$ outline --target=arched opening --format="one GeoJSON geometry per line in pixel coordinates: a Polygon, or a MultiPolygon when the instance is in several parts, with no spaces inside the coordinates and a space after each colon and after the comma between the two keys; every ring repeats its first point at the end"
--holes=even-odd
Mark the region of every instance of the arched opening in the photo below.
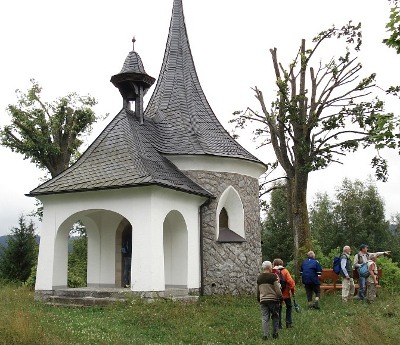
{"type": "Polygon", "coordinates": [[[222,243],[227,242],[245,242],[244,221],[244,209],[238,192],[230,185],[222,194],[218,203],[217,210],[217,233],[216,235],[217,241],[222,243]]]}
{"type": "Polygon", "coordinates": [[[164,219],[163,230],[164,265],[165,285],[166,288],[187,288],[188,270],[188,244],[187,227],[183,216],[177,211],[171,211],[164,219]]]}
{"type": "Polygon", "coordinates": [[[127,219],[124,218],[120,223],[117,228],[115,236],[115,287],[130,287],[131,283],[132,252],[132,226],[127,219]]]}
{"type": "MultiPolygon", "coordinates": [[[[106,210],[93,209],[79,212],[68,217],[59,227],[56,235],[54,248],[53,285],[54,288],[77,287],[87,286],[88,287],[116,287],[116,282],[115,261],[116,233],[119,225],[124,218],[121,214],[106,210]],[[79,265],[78,270],[74,266],[79,265]],[[80,272],[78,278],[76,272],[80,272]],[[77,231],[80,235],[77,237],[77,231]],[[86,276],[86,279],[81,278],[86,276]]],[[[118,247],[121,254],[121,242],[118,247]]]]}

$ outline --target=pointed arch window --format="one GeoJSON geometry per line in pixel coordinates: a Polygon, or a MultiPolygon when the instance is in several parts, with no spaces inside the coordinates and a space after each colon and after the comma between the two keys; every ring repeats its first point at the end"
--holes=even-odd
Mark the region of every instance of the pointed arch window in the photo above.
{"type": "Polygon", "coordinates": [[[217,227],[217,242],[224,243],[238,243],[245,242],[244,233],[244,210],[239,195],[235,189],[230,186],[222,194],[218,204],[217,211],[218,226],[217,227]]]}

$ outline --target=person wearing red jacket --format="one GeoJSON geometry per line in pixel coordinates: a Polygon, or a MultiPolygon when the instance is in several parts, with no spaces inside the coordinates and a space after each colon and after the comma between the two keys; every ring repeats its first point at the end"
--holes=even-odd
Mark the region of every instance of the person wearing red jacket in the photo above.
{"type": "MultiPolygon", "coordinates": [[[[283,266],[283,261],[279,258],[273,259],[273,272],[277,274],[279,279],[282,281],[281,284],[286,286],[281,286],[283,300],[286,306],[286,327],[289,328],[293,327],[292,316],[292,303],[291,296],[295,297],[295,282],[291,276],[290,272],[285,268],[283,266]],[[283,279],[281,279],[281,274],[282,276],[283,279]]],[[[279,328],[282,329],[282,305],[281,303],[279,314],[279,328]]]]}

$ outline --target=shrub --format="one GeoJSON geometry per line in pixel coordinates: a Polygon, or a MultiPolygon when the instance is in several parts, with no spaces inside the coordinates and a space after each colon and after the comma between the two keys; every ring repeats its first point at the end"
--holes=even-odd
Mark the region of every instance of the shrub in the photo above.
{"type": "Polygon", "coordinates": [[[400,292],[400,269],[397,263],[393,262],[392,259],[385,257],[379,257],[377,261],[378,267],[382,268],[383,274],[379,281],[382,286],[389,290],[393,292],[400,292]]]}

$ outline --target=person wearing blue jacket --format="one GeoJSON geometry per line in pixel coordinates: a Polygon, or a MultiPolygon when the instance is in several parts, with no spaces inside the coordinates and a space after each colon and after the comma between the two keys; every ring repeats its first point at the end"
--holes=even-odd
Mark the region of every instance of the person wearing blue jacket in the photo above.
{"type": "Polygon", "coordinates": [[[300,271],[300,274],[302,278],[302,282],[305,287],[309,308],[314,309],[319,309],[320,286],[320,282],[319,277],[322,273],[322,267],[320,263],[315,259],[315,254],[312,250],[307,253],[307,258],[302,263],[300,271]],[[315,294],[315,299],[313,303],[313,294],[315,294]]]}

